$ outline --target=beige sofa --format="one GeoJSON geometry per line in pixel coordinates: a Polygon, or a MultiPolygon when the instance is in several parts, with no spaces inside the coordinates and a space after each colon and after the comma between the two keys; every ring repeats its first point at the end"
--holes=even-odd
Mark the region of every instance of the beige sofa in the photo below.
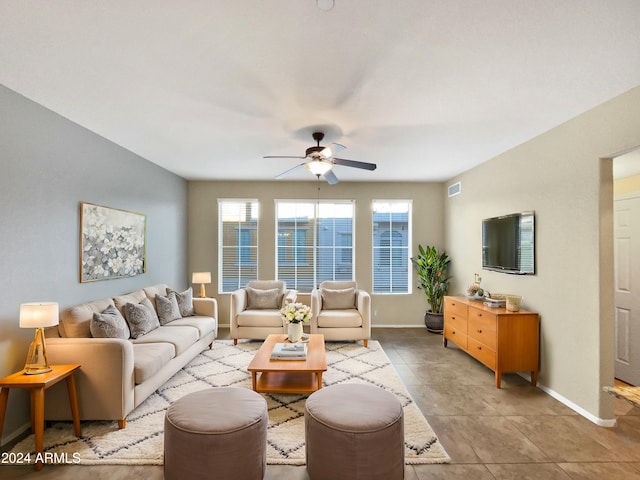
{"type": "MultiPolygon", "coordinates": [[[[77,363],[82,366],[76,374],[77,393],[81,420],[118,420],[120,428],[125,428],[127,415],[192,359],[212,344],[217,334],[218,321],[217,302],[211,298],[192,298],[191,289],[178,294],[183,301],[185,308],[193,307],[188,316],[181,317],[183,303],[174,319],[147,332],[133,327],[120,337],[132,333],[130,338],[97,338],[91,333],[104,334],[95,330],[94,313],[113,312],[114,306],[127,320],[128,307],[133,311],[141,305],[151,305],[157,316],[159,310],[156,301],[156,295],[163,297],[163,306],[173,295],[166,285],[156,285],[121,296],[98,300],[61,311],[59,328],[47,331],[47,353],[49,364],[66,364],[77,363]]],[[[70,420],[71,415],[66,388],[63,383],[49,389],[46,396],[45,415],[46,420],[70,420]]]]}

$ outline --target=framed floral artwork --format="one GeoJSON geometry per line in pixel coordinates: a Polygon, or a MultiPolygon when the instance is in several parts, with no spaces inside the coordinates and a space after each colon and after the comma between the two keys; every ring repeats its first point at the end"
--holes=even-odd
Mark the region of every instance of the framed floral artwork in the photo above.
{"type": "Polygon", "coordinates": [[[146,272],[146,216],[143,214],[81,202],[80,257],[80,282],[86,282],[134,276],[146,272]]]}

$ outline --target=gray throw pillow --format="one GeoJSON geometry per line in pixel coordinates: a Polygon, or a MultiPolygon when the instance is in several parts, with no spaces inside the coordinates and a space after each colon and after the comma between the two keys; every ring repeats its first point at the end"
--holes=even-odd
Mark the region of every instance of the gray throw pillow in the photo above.
{"type": "Polygon", "coordinates": [[[322,299],[322,310],[339,309],[352,309],[356,308],[355,303],[356,297],[355,292],[355,288],[351,288],[336,290],[321,288],[320,291],[322,299]]]}
{"type": "Polygon", "coordinates": [[[246,287],[247,294],[248,296],[247,309],[276,309],[280,308],[278,303],[279,291],[277,288],[264,290],[256,289],[250,287],[246,287]]]}
{"type": "Polygon", "coordinates": [[[128,339],[130,336],[130,331],[126,321],[120,312],[114,305],[109,305],[102,313],[94,312],[90,324],[91,335],[95,338],[111,338],[128,339]]]}
{"type": "Polygon", "coordinates": [[[160,295],[156,295],[156,303],[160,325],[165,325],[172,321],[182,318],[179,305],[176,296],[175,292],[171,292],[165,297],[160,295]]]}
{"type": "Polygon", "coordinates": [[[133,303],[127,303],[125,306],[125,314],[131,333],[131,337],[135,339],[152,331],[160,326],[158,317],[150,301],[146,297],[143,301],[137,304],[133,303]]]}
{"type": "Polygon", "coordinates": [[[181,317],[186,317],[195,315],[193,304],[193,295],[192,288],[190,287],[185,291],[180,293],[169,289],[169,293],[174,293],[179,307],[181,317]]]}

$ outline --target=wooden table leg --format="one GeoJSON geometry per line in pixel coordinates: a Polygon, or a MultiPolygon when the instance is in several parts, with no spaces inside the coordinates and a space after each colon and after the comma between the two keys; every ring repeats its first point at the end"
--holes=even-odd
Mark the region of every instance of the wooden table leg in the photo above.
{"type": "Polygon", "coordinates": [[[496,370],[495,373],[495,378],[496,388],[501,388],[501,372],[498,370],[496,370]]]}
{"type": "Polygon", "coordinates": [[[9,388],[1,388],[0,391],[0,440],[2,437],[3,427],[8,400],[9,388]]]}
{"type": "Polygon", "coordinates": [[[79,410],[77,400],[77,395],[74,377],[73,373],[66,378],[68,394],[74,426],[75,435],[78,437],[81,437],[81,428],[79,410]]]}
{"type": "Polygon", "coordinates": [[[534,388],[537,384],[537,377],[538,373],[537,370],[533,370],[535,371],[531,371],[531,383],[534,388]]]}
{"type": "Polygon", "coordinates": [[[317,383],[317,390],[320,390],[322,387],[322,373],[321,371],[316,373],[317,383]]]}
{"type": "Polygon", "coordinates": [[[44,387],[40,388],[36,388],[32,389],[31,398],[33,410],[33,415],[34,415],[32,428],[34,429],[35,443],[35,449],[37,458],[36,467],[37,470],[41,470],[43,465],[42,461],[43,453],[44,421],[44,387]]]}
{"type": "Polygon", "coordinates": [[[252,372],[252,387],[253,391],[256,391],[257,383],[257,372],[252,372]]]}

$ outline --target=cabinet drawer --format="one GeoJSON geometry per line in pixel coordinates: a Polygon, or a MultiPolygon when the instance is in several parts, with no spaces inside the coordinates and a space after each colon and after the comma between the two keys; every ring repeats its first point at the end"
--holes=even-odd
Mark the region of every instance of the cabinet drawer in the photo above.
{"type": "Polygon", "coordinates": [[[496,352],[485,345],[470,337],[468,337],[467,341],[468,349],[468,353],[477,359],[482,363],[494,371],[496,368],[496,352]]]}
{"type": "Polygon", "coordinates": [[[455,314],[447,311],[445,314],[445,324],[455,328],[466,335],[467,333],[467,322],[466,317],[462,317],[455,314]]]}
{"type": "Polygon", "coordinates": [[[468,342],[466,333],[449,323],[445,323],[444,332],[445,339],[453,342],[465,351],[467,348],[468,342]]]}
{"type": "Polygon", "coordinates": [[[446,312],[465,319],[467,318],[467,305],[455,299],[456,298],[445,297],[445,302],[444,311],[446,312]]]}
{"type": "Polygon", "coordinates": [[[489,347],[493,350],[496,350],[497,340],[497,320],[495,315],[471,308],[469,310],[469,317],[467,330],[467,334],[475,339],[479,342],[489,347]]]}

